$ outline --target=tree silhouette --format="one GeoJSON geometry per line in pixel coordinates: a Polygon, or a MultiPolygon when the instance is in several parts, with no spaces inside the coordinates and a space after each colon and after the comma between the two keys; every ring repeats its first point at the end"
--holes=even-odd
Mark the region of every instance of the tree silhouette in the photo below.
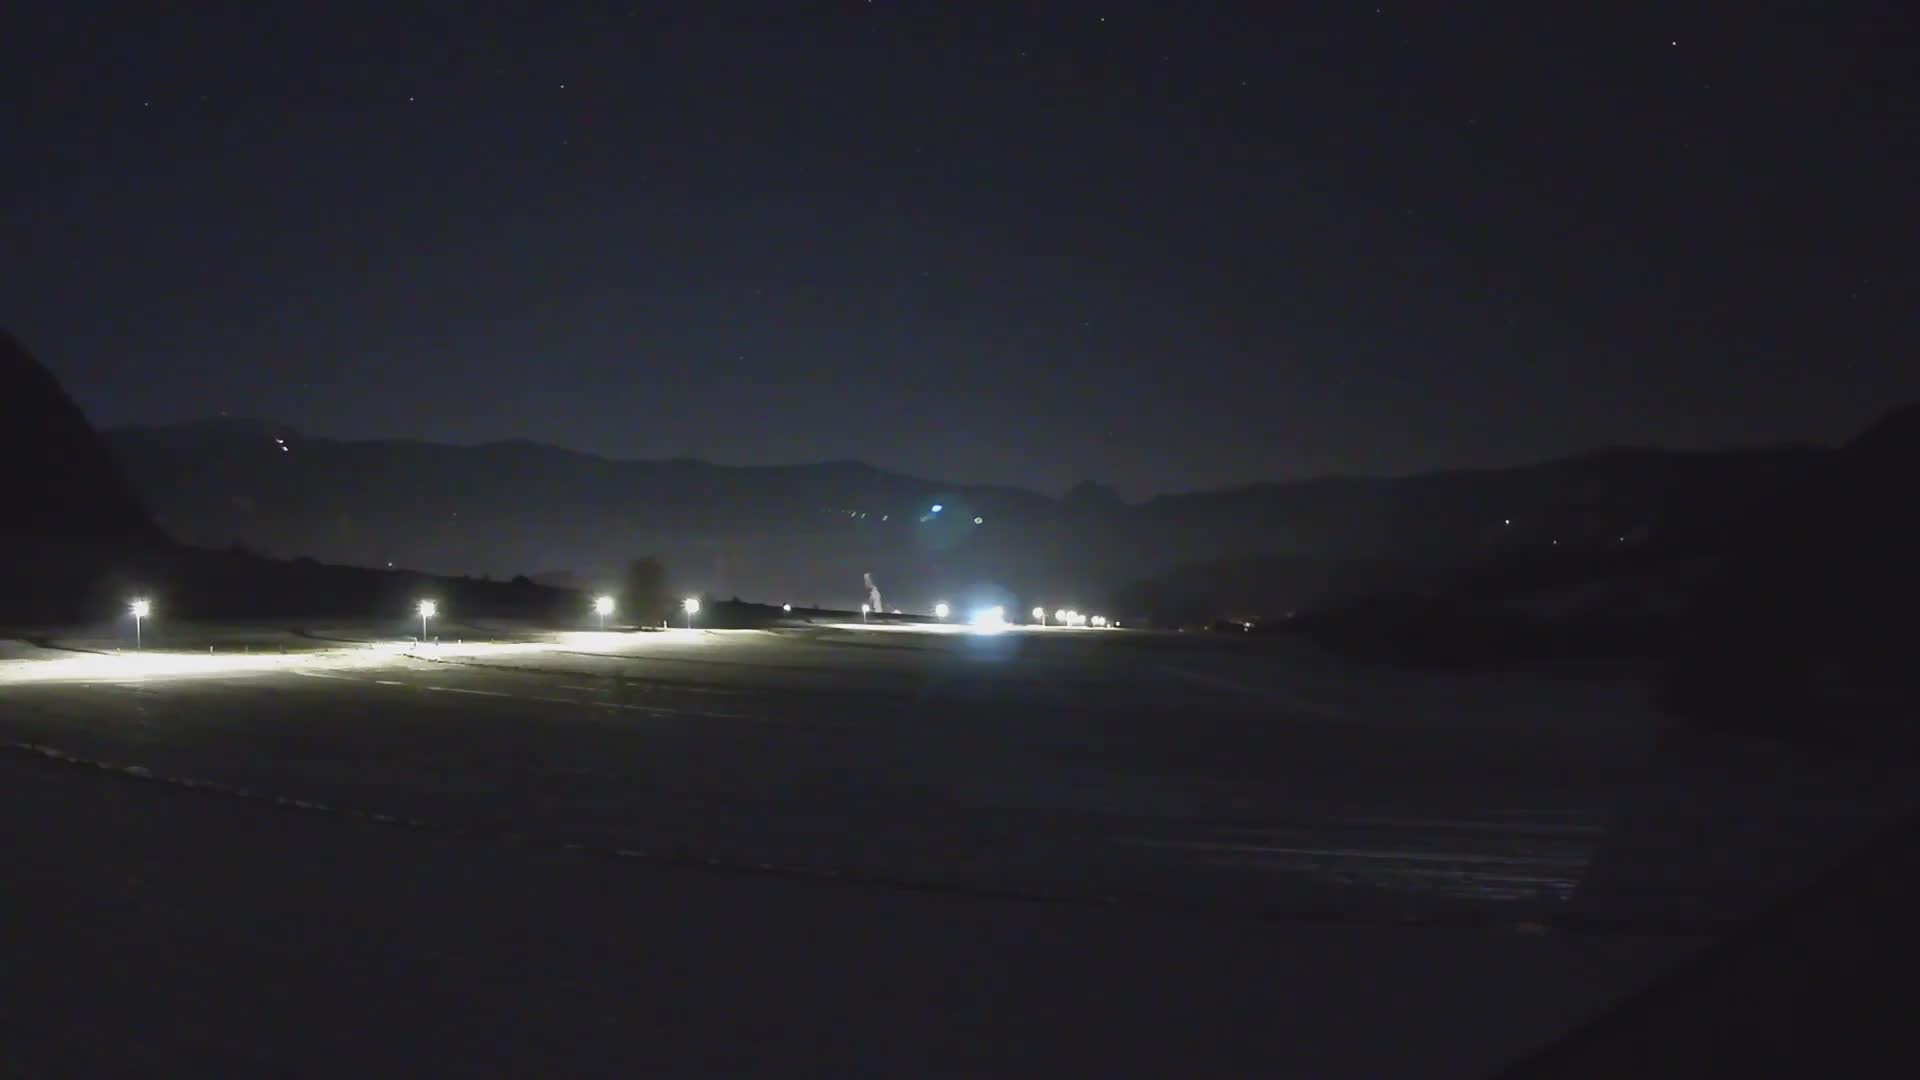
{"type": "Polygon", "coordinates": [[[627,568],[620,600],[621,609],[632,621],[643,624],[664,623],[675,609],[668,583],[665,568],[659,560],[649,555],[632,561],[627,568]]]}

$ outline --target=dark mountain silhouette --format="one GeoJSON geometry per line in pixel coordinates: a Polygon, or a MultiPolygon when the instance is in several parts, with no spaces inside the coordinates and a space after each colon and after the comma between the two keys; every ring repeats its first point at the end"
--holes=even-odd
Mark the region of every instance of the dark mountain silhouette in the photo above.
{"type": "Polygon", "coordinates": [[[165,548],[166,540],[148,516],[115,461],[72,399],[18,339],[0,330],[0,448],[10,477],[0,518],[0,620],[34,621],[58,618],[96,604],[118,567],[165,548]]]}
{"type": "Polygon", "coordinates": [[[1323,603],[1334,594],[1399,586],[1410,570],[1473,565],[1503,554],[1561,561],[1704,536],[1757,497],[1811,477],[1835,451],[1806,445],[1730,451],[1609,450],[1533,466],[1387,478],[1341,477],[1154,498],[1131,505],[1098,484],[1082,484],[1060,500],[1015,488],[949,485],[849,461],[750,469],[690,461],[618,461],[525,441],[458,447],[410,441],[355,442],[304,436],[267,421],[226,421],[109,432],[109,441],[168,530],[201,545],[240,543],[274,554],[472,574],[565,573],[584,583],[615,576],[637,554],[659,555],[684,586],[778,602],[858,604],[860,574],[872,571],[889,597],[911,609],[977,584],[993,583],[1037,602],[1091,607],[1123,600],[1132,613],[1187,616],[1198,609],[1266,611],[1323,603]],[[1187,579],[1206,582],[1197,608],[1187,579]]]}
{"type": "Polygon", "coordinates": [[[1235,533],[1251,538],[1234,555],[1197,559],[1134,582],[1122,594],[1126,609],[1167,614],[1189,622],[1205,617],[1262,617],[1392,596],[1458,603],[1466,596],[1511,598],[1522,587],[1539,591],[1605,574],[1699,558],[1727,550],[1742,518],[1821,473],[1836,451],[1810,444],[1721,451],[1601,450],[1547,463],[1506,469],[1451,471],[1397,478],[1340,477],[1154,500],[1143,507],[1162,529],[1177,521],[1193,532],[1168,538],[1169,548],[1207,536],[1226,549],[1224,538],[1235,533]]]}
{"type": "Polygon", "coordinates": [[[1920,599],[1920,576],[1913,564],[1920,538],[1920,509],[1913,495],[1914,477],[1920,474],[1920,405],[1896,408],[1829,458],[1818,473],[1740,519],[1723,560],[1699,592],[1679,631],[1679,643],[1663,686],[1663,701],[1676,712],[1720,725],[1800,737],[1836,713],[1832,701],[1817,701],[1816,675],[1847,686],[1855,704],[1873,702],[1909,723],[1920,694],[1920,639],[1912,613],[1920,599]]]}
{"type": "Polygon", "coordinates": [[[1126,503],[1115,490],[1092,480],[1085,480],[1075,485],[1061,499],[1062,508],[1069,512],[1086,515],[1113,514],[1126,509],[1126,503]]]}
{"type": "Polygon", "coordinates": [[[163,539],[118,465],[77,406],[52,375],[16,337],[0,329],[0,460],[7,462],[10,476],[6,494],[3,532],[11,538],[36,538],[132,547],[156,545],[163,539]]]}
{"type": "MultiPolygon", "coordinates": [[[[205,550],[174,543],[146,512],[116,458],[50,372],[14,337],[0,330],[0,446],[11,477],[0,519],[0,626],[103,621],[122,616],[131,597],[150,597],[167,619],[284,615],[341,615],[361,618],[390,611],[403,627],[412,602],[425,593],[442,598],[449,611],[469,615],[580,614],[578,595],[532,585],[434,579],[412,573],[386,573],[307,560],[276,560],[245,552],[205,550]]],[[[222,420],[194,426],[195,438],[265,440],[273,446],[275,426],[259,422],[222,420]]]]}
{"type": "Polygon", "coordinates": [[[1882,709],[1920,699],[1920,627],[1912,617],[1920,602],[1920,504],[1911,490],[1920,470],[1920,407],[1904,405],[1841,447],[1698,455],[1609,452],[1506,473],[1410,478],[1401,491],[1383,494],[1374,482],[1329,481],[1291,494],[1304,507],[1319,500],[1374,514],[1374,522],[1403,521],[1412,506],[1457,524],[1497,494],[1552,516],[1557,543],[1507,537],[1464,559],[1449,554],[1449,527],[1426,531],[1435,557],[1426,562],[1255,556],[1184,566],[1133,585],[1128,599],[1196,621],[1206,616],[1267,619],[1266,628],[1299,634],[1348,655],[1426,664],[1505,663],[1524,658],[1629,655],[1664,659],[1662,700],[1680,714],[1748,730],[1803,734],[1816,719],[1834,716],[1833,686],[1844,685],[1855,707],[1882,709]],[[1590,531],[1611,516],[1660,508],[1649,527],[1605,537],[1590,531]]]}
{"type": "Polygon", "coordinates": [[[1889,413],[1826,460],[1821,470],[1743,518],[1726,567],[1704,598],[1703,615],[1719,622],[1761,627],[1815,653],[1875,654],[1913,638],[1913,614],[1920,599],[1920,574],[1913,563],[1920,546],[1920,504],[1914,497],[1914,482],[1920,475],[1920,406],[1907,405],[1889,413]]]}
{"type": "MultiPolygon", "coordinates": [[[[233,543],[280,556],[308,554],[327,561],[499,576],[570,573],[582,583],[616,580],[632,557],[660,557],[683,588],[780,600],[856,603],[861,573],[873,572],[886,590],[916,580],[991,578],[1054,506],[1048,498],[1009,489],[949,486],[852,462],[769,468],[734,468],[692,460],[624,462],[520,440],[460,448],[412,441],[351,442],[290,434],[274,424],[224,422],[114,431],[108,437],[167,527],[191,542],[217,547],[233,543]]],[[[1045,549],[1017,554],[1047,566],[1045,549]]],[[[1071,552],[1057,564],[1071,569],[1071,552]]]]}

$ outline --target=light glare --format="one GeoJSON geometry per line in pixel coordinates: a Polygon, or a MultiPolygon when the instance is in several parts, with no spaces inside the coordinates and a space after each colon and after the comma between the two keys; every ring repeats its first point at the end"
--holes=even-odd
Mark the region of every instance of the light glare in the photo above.
{"type": "Polygon", "coordinates": [[[615,609],[615,599],[611,596],[603,595],[596,598],[593,605],[595,613],[603,616],[611,614],[615,609]]]}
{"type": "Polygon", "coordinates": [[[697,614],[701,607],[699,599],[694,597],[688,597],[683,602],[683,610],[687,615],[697,614]]]}
{"type": "Polygon", "coordinates": [[[419,601],[417,609],[418,614],[424,618],[430,618],[437,615],[437,603],[429,599],[419,601]]]}
{"type": "Polygon", "coordinates": [[[948,618],[951,609],[945,601],[936,603],[934,607],[934,613],[936,617],[943,620],[948,618]]]}
{"type": "Polygon", "coordinates": [[[136,619],[144,619],[150,615],[151,607],[150,602],[145,599],[136,599],[131,602],[129,610],[136,619]]]}
{"type": "Polygon", "coordinates": [[[997,629],[1004,628],[1006,624],[1004,607],[998,605],[976,610],[971,615],[970,622],[973,627],[981,629],[997,629]]]}

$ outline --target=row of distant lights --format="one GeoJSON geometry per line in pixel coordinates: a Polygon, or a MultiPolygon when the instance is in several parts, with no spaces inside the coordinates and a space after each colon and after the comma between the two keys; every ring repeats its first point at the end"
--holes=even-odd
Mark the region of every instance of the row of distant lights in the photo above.
{"type": "MultiPolygon", "coordinates": [[[[1059,609],[1052,614],[1052,623],[1058,626],[1103,628],[1116,625],[1103,615],[1090,615],[1067,609],[1059,609]]],[[[976,611],[969,621],[975,625],[1006,625],[1005,608],[997,605],[976,611]]],[[[1036,606],[1030,612],[1033,622],[1042,626],[1049,625],[1048,614],[1044,607],[1036,606]]],[[[943,600],[934,606],[934,615],[943,622],[950,617],[951,607],[943,600]]]]}
{"type": "MultiPolygon", "coordinates": [[[[1089,626],[1102,628],[1118,624],[1112,623],[1103,615],[1090,615],[1070,609],[1058,609],[1052,615],[1053,624],[1068,627],[1085,627],[1089,626]]],[[[1035,607],[1031,613],[1035,621],[1043,625],[1048,625],[1047,612],[1041,607],[1035,607]]]]}
{"type": "MultiPolygon", "coordinates": [[[[603,616],[610,615],[615,611],[616,602],[613,596],[603,595],[595,598],[591,607],[595,613],[603,616]]],[[[129,605],[129,613],[136,619],[150,618],[152,607],[150,600],[142,598],[133,600],[129,605]]],[[[432,618],[438,615],[437,601],[423,598],[416,606],[416,613],[423,618],[432,618]]],[[[689,615],[696,614],[700,611],[700,600],[690,596],[682,602],[683,612],[689,615]]],[[[787,605],[787,610],[791,610],[791,605],[787,605]]]]}
{"type": "MultiPolygon", "coordinates": [[[[152,602],[146,598],[137,598],[129,602],[128,611],[136,623],[136,632],[140,622],[152,616],[152,602]]],[[[601,618],[603,626],[605,617],[613,614],[616,608],[615,598],[609,595],[601,595],[592,600],[592,611],[601,618]]],[[[430,599],[422,599],[416,603],[415,612],[421,619],[424,632],[426,622],[439,614],[437,601],[430,599]]],[[[701,610],[699,598],[689,597],[683,600],[681,607],[691,625],[691,618],[701,610]]],[[[791,611],[791,605],[786,605],[786,610],[791,611]]]]}
{"type": "MultiPolygon", "coordinates": [[[[1052,613],[1052,624],[1068,627],[1101,627],[1118,626],[1101,615],[1088,615],[1069,609],[1060,609],[1052,613]]],[[[968,622],[977,627],[1004,627],[1007,621],[1004,607],[997,605],[976,610],[968,622]]],[[[592,611],[603,620],[615,612],[617,605],[612,595],[599,595],[592,602],[592,611]]],[[[151,617],[152,605],[150,599],[138,598],[130,602],[128,612],[136,621],[136,630],[140,621],[151,617]]],[[[423,636],[427,620],[439,616],[438,603],[431,599],[417,601],[415,611],[422,621],[423,636]]],[[[692,619],[702,608],[697,597],[686,597],[680,605],[690,628],[692,619]]],[[[952,610],[948,603],[941,601],[934,605],[935,618],[944,621],[950,617],[952,610]]],[[[1036,607],[1031,610],[1033,621],[1041,625],[1048,625],[1048,615],[1044,607],[1036,607]]],[[[870,606],[863,603],[861,609],[863,617],[871,612],[870,606]]],[[[782,605],[783,612],[792,612],[791,602],[782,605]]]]}
{"type": "MultiPolygon", "coordinates": [[[[945,509],[944,504],[935,503],[931,505],[929,512],[921,517],[921,521],[927,521],[941,514],[945,509]]],[[[865,519],[869,516],[865,511],[844,510],[843,513],[852,518],[865,519]]],[[[974,525],[984,525],[984,517],[976,515],[972,520],[974,525]]],[[[890,520],[890,515],[884,513],[880,520],[885,522],[890,520]]]]}
{"type": "MultiPolygon", "coordinates": [[[[617,606],[615,598],[610,595],[599,595],[592,602],[592,611],[601,618],[604,627],[604,619],[614,613],[617,606]]],[[[416,610],[423,620],[435,617],[438,613],[436,601],[430,600],[421,600],[418,604],[416,610]]],[[[687,597],[682,601],[681,608],[691,624],[691,617],[701,610],[700,600],[695,597],[687,597]]]]}

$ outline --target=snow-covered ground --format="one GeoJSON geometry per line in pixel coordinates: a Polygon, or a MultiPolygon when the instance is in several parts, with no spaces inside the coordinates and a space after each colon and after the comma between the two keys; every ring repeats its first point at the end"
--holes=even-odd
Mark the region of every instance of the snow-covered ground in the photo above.
{"type": "Polygon", "coordinates": [[[836,1071],[1478,1075],[1540,1043],[1832,866],[1912,802],[1909,767],[1676,732],[1649,715],[1644,674],[1620,667],[1434,677],[1338,665],[1288,643],[1182,635],[841,627],[766,631],[542,632],[515,626],[443,626],[439,644],[404,641],[389,628],[287,625],[171,631],[168,651],[110,653],[89,635],[52,632],[0,652],[0,727],[15,865],[4,923],[25,960],[0,976],[0,1017],[40,1045],[138,1063],[143,1052],[327,1073],[404,1067],[432,1071],[836,1071]]]}

